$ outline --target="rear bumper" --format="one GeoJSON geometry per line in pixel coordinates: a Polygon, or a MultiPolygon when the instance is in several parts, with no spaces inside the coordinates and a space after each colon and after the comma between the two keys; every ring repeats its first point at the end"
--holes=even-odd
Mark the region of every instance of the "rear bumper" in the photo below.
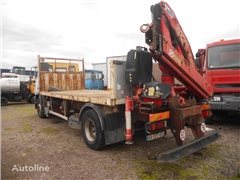
{"type": "Polygon", "coordinates": [[[223,95],[214,95],[219,97],[221,97],[221,101],[215,101],[213,100],[209,101],[209,102],[211,106],[211,110],[229,111],[240,111],[240,95],[238,94],[225,94],[223,95]]]}

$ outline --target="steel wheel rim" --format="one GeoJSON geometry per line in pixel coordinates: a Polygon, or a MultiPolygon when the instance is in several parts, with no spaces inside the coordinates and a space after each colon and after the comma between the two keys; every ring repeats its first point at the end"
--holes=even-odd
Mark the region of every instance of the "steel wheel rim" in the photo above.
{"type": "Polygon", "coordinates": [[[96,136],[96,128],[94,123],[91,119],[87,119],[85,125],[85,132],[87,139],[91,142],[93,142],[95,140],[96,136]]]}

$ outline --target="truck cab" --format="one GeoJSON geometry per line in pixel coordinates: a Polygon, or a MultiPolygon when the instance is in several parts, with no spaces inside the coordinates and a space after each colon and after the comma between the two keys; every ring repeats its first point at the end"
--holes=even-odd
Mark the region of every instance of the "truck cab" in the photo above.
{"type": "Polygon", "coordinates": [[[209,101],[211,106],[212,111],[216,113],[223,113],[227,114],[230,112],[240,112],[240,52],[240,39],[233,39],[231,40],[222,40],[208,44],[205,49],[199,49],[196,55],[200,60],[200,70],[203,75],[206,79],[213,87],[213,95],[211,100],[209,101]]]}
{"type": "Polygon", "coordinates": [[[103,80],[104,76],[102,71],[98,70],[85,70],[85,85],[86,89],[91,89],[100,90],[104,89],[104,82],[103,80]]]}
{"type": "Polygon", "coordinates": [[[13,66],[12,73],[23,75],[26,75],[25,67],[15,66],[13,66]]]}
{"type": "Polygon", "coordinates": [[[79,71],[79,67],[78,64],[74,63],[61,62],[57,62],[53,61],[52,62],[48,62],[48,71],[64,72],[77,72],[79,71]]]}

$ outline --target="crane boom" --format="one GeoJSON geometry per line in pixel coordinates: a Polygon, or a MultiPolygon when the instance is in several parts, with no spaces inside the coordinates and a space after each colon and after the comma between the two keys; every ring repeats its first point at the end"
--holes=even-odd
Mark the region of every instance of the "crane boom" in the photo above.
{"type": "MultiPolygon", "coordinates": [[[[170,74],[176,78],[184,84],[186,88],[192,92],[199,100],[208,99],[212,96],[213,92],[213,88],[203,77],[198,71],[191,48],[190,44],[175,14],[169,5],[165,1],[160,1],[160,3],[151,6],[152,18],[152,23],[142,25],[140,29],[145,35],[145,42],[150,46],[149,50],[151,51],[153,58],[156,61],[160,64],[160,69],[165,73],[170,74]]],[[[172,86],[172,89],[176,91],[177,89],[172,86]]]]}

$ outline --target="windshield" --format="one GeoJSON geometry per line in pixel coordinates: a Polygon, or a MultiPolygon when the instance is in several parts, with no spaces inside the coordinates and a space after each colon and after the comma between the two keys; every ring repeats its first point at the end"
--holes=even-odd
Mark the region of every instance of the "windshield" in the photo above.
{"type": "Polygon", "coordinates": [[[92,73],[91,72],[87,72],[86,74],[85,72],[85,79],[91,79],[91,75],[92,73]]]}
{"type": "Polygon", "coordinates": [[[208,68],[211,69],[221,69],[235,67],[240,68],[240,44],[230,44],[228,45],[224,45],[220,46],[210,47],[208,50],[208,68]]]}
{"type": "Polygon", "coordinates": [[[18,74],[23,75],[27,74],[25,72],[25,67],[13,67],[13,68],[12,72],[18,74]]]}
{"type": "Polygon", "coordinates": [[[97,73],[96,71],[95,75],[96,73],[96,79],[103,79],[102,73],[97,73]]]}
{"type": "Polygon", "coordinates": [[[103,74],[98,72],[85,72],[85,79],[95,79],[96,80],[103,79],[103,74]]]}

